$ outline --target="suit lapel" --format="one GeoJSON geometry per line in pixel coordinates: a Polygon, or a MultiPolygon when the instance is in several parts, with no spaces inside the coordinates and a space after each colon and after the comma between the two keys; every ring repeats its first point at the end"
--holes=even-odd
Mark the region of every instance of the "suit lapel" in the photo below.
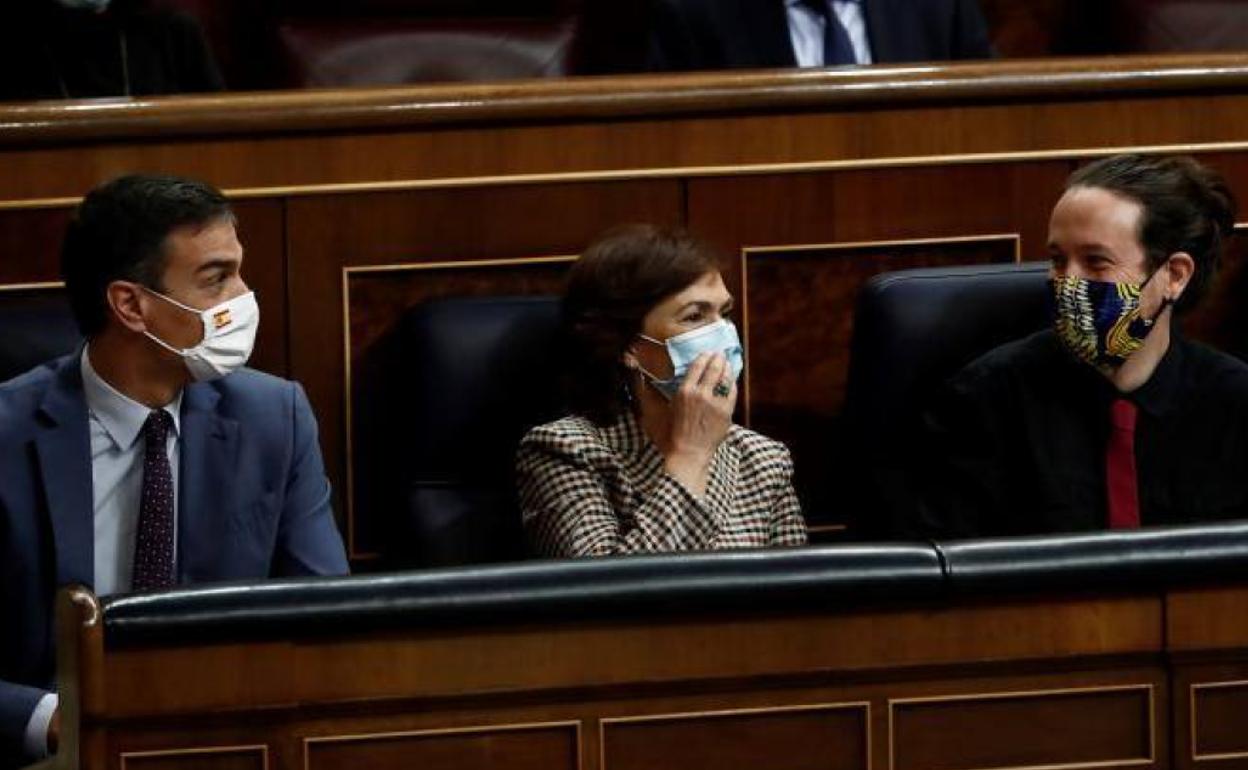
{"type": "Polygon", "coordinates": [[[181,418],[181,442],[179,481],[178,564],[179,582],[198,582],[214,578],[222,567],[221,550],[230,543],[228,514],[232,509],[235,471],[238,453],[238,423],[220,416],[215,411],[219,395],[210,385],[199,384],[186,386],[181,418]]]}
{"type": "Polygon", "coordinates": [[[54,537],[57,585],[78,584],[94,586],[94,508],[88,415],[77,354],[61,359],[55,379],[39,408],[46,427],[35,438],[40,473],[54,537]]]}

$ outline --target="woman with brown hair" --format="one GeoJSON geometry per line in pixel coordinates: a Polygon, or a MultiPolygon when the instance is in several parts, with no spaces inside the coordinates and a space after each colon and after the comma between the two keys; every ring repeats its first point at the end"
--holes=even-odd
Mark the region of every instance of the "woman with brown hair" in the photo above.
{"type": "Polygon", "coordinates": [[[533,429],[522,441],[517,458],[519,489],[525,525],[537,551],[548,557],[804,544],[807,534],[792,483],[792,464],[785,446],[731,423],[743,353],[734,325],[726,318],[733,305],[712,251],[686,234],[643,225],[614,230],[593,244],[573,266],[563,301],[564,322],[569,338],[571,416],[533,429]]]}

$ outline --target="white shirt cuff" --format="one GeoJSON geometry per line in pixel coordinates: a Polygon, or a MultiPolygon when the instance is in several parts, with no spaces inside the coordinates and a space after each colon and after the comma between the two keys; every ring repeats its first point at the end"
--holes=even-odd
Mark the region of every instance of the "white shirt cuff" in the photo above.
{"type": "Polygon", "coordinates": [[[34,760],[40,760],[48,756],[48,730],[53,716],[59,705],[59,696],[53,692],[43,696],[35,707],[27,724],[25,733],[24,744],[28,757],[34,760]]]}

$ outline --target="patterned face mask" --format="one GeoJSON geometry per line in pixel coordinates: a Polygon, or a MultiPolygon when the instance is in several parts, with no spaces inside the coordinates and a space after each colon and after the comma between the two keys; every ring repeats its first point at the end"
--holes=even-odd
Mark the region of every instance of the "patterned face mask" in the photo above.
{"type": "Polygon", "coordinates": [[[1054,327],[1061,342],[1078,358],[1096,367],[1117,367],[1140,348],[1159,317],[1171,300],[1166,299],[1152,319],[1141,317],[1140,302],[1143,289],[1151,279],[1151,275],[1142,284],[1095,281],[1074,276],[1067,276],[1052,279],[1054,327]]]}

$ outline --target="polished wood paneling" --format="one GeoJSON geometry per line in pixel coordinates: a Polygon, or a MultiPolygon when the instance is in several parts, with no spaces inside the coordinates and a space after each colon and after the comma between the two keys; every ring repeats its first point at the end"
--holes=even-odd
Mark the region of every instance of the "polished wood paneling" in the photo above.
{"type": "MultiPolygon", "coordinates": [[[[557,615],[540,621],[508,617],[491,624],[320,628],[262,640],[149,640],[137,649],[108,646],[91,596],[63,594],[58,617],[62,706],[67,757],[82,747],[83,767],[115,767],[118,755],[151,756],[188,747],[266,747],[273,768],[459,766],[647,767],[764,766],[874,770],[1162,766],[1190,767],[1187,724],[1169,706],[1187,705],[1188,685],[1248,681],[1243,664],[1192,664],[1192,653],[1171,651],[1164,636],[1163,595],[1145,589],[1108,598],[1035,595],[1027,599],[947,597],[884,609],[853,601],[836,608],[804,604],[784,612],[744,606],[681,619],[617,616],[591,621],[557,615]]],[[[1242,702],[1235,697],[1202,701],[1218,720],[1202,732],[1214,746],[1229,747],[1242,702]]],[[[1221,655],[1248,656],[1245,646],[1221,655]]]]}
{"type": "MultiPolygon", "coordinates": [[[[1243,299],[1248,296],[1248,228],[1240,227],[1230,242],[1218,274],[1205,299],[1182,320],[1182,330],[1194,338],[1237,356],[1248,361],[1248,304],[1243,299]]],[[[1243,179],[1248,181],[1248,174],[1243,179]]]]}
{"type": "Polygon", "coordinates": [[[333,737],[309,739],[305,743],[306,770],[336,770],[341,767],[356,770],[389,770],[397,768],[437,768],[441,770],[483,770],[487,768],[503,770],[578,770],[580,754],[577,725],[515,727],[501,726],[388,734],[333,737]]]}
{"type": "Polygon", "coordinates": [[[1014,161],[1107,154],[1124,147],[1175,148],[1202,145],[1210,151],[1229,145],[1242,149],[1244,141],[1237,127],[1248,107],[1248,95],[1233,93],[1192,95],[1087,94],[1071,100],[1016,104],[977,99],[955,104],[846,106],[764,115],[767,93],[758,93],[760,103],[714,117],[540,123],[489,127],[441,127],[380,133],[367,128],[306,136],[258,136],[250,139],[210,137],[197,140],[154,140],[132,143],[0,149],[0,201],[76,197],[93,184],[131,169],[156,169],[209,179],[221,186],[250,195],[350,192],[355,185],[494,184],[502,182],[565,181],[559,175],[685,176],[770,171],[801,171],[806,166],[940,165],[950,158],[1014,161]]]}
{"type": "Polygon", "coordinates": [[[1174,765],[1177,770],[1195,770],[1199,768],[1233,768],[1248,767],[1248,743],[1244,738],[1244,715],[1248,707],[1244,693],[1248,691],[1248,655],[1242,650],[1221,650],[1201,653],[1186,651],[1175,655],[1172,679],[1173,701],[1171,716],[1174,732],[1174,765]]]}
{"type": "Polygon", "coordinates": [[[989,768],[1066,767],[1149,765],[1155,762],[1153,685],[1125,688],[1096,688],[1079,691],[1056,692],[960,694],[948,697],[892,702],[892,770],[969,770],[989,768]],[[992,730],[980,729],[990,723],[992,730]]]}
{"type": "Polygon", "coordinates": [[[849,243],[1009,234],[1020,234],[1022,259],[1043,258],[1047,235],[1048,216],[1074,163],[1067,160],[997,164],[959,163],[914,167],[692,179],[689,183],[689,225],[733,256],[751,247],[849,243]]]}
{"type": "Polygon", "coordinates": [[[121,753],[120,770],[269,770],[268,753],[264,746],[174,749],[149,752],[121,753]]]}
{"type": "Polygon", "coordinates": [[[179,712],[282,705],[292,698],[300,702],[351,701],[367,697],[453,698],[486,691],[495,695],[587,687],[619,687],[642,681],[653,684],[743,680],[779,673],[810,676],[829,671],[864,672],[882,668],[953,665],[960,661],[1037,661],[1085,656],[1132,656],[1161,648],[1161,603],[1157,597],[1137,596],[1099,599],[1006,602],[914,610],[867,609],[845,614],[792,613],[755,617],[747,624],[730,617],[696,620],[658,620],[635,624],[604,622],[511,625],[498,634],[477,630],[415,632],[398,638],[348,634],[313,646],[277,642],[203,645],[192,650],[140,649],[118,651],[108,662],[109,708],[117,716],[140,717],[162,711],[179,712]]]}
{"type": "Polygon", "coordinates": [[[1142,92],[1220,92],[1248,84],[1248,66],[1238,54],[1202,54],[1009,62],[934,63],[926,66],[886,66],[804,72],[799,79],[786,72],[713,72],[609,79],[568,78],[525,82],[365,88],[345,90],[160,97],[96,101],[85,109],[81,103],[51,101],[0,108],[0,144],[35,144],[106,138],[210,134],[317,133],[335,129],[415,128],[443,124],[499,124],[530,120],[585,119],[739,112],[745,103],[764,94],[771,108],[788,110],[935,101],[954,102],[991,98],[1008,99],[1123,94],[1142,92]]]}
{"type": "Polygon", "coordinates": [[[869,708],[864,704],[699,714],[660,715],[626,719],[602,720],[602,769],[607,770],[651,770],[656,767],[689,770],[731,768],[773,768],[777,770],[870,770],[869,708]]]}
{"type": "Polygon", "coordinates": [[[47,282],[60,280],[60,249],[66,225],[72,213],[70,207],[55,207],[20,211],[0,210],[0,285],[47,282]]]}
{"type": "Polygon", "coordinates": [[[289,374],[287,336],[290,331],[287,324],[287,268],[285,250],[285,233],[284,203],[279,200],[236,201],[233,205],[238,221],[238,236],[244,248],[243,278],[256,293],[261,309],[261,322],[250,366],[283,377],[289,374]]]}
{"type": "Polygon", "coordinates": [[[1240,759],[1248,762],[1248,692],[1248,681],[1204,682],[1191,685],[1192,753],[1196,760],[1240,759]]]}
{"type": "Polygon", "coordinates": [[[1176,767],[1186,770],[1198,767],[1248,767],[1248,742],[1244,741],[1248,697],[1248,650],[1248,591],[1241,587],[1224,586],[1170,591],[1166,598],[1166,634],[1168,647],[1175,652],[1175,700],[1173,718],[1176,729],[1176,767]]]}
{"type": "Polygon", "coordinates": [[[1241,649],[1248,646],[1248,623],[1243,619],[1248,618],[1248,590],[1237,587],[1212,587],[1173,591],[1168,594],[1166,602],[1167,639],[1174,650],[1215,653],[1219,651],[1241,649]]]}

